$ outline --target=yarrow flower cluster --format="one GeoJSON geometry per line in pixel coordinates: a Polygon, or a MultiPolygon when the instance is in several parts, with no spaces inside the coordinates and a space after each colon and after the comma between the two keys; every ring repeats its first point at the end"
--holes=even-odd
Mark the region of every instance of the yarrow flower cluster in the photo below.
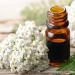
{"type": "Polygon", "coordinates": [[[36,26],[34,22],[33,21],[29,22],[31,21],[26,21],[24,25],[20,25],[16,33],[16,34],[9,35],[1,44],[0,51],[0,68],[7,68],[8,70],[8,67],[11,71],[16,72],[32,71],[38,71],[38,72],[42,70],[46,70],[44,69],[48,68],[48,63],[47,50],[48,50],[45,44],[45,38],[43,33],[44,31],[43,32],[43,27],[39,26],[41,27],[36,26]]]}
{"type": "Polygon", "coordinates": [[[5,40],[0,43],[0,68],[9,68],[10,64],[9,65],[10,61],[9,63],[10,59],[9,59],[13,50],[13,47],[15,43],[15,38],[16,38],[15,34],[10,34],[6,39],[3,39],[5,40]]]}

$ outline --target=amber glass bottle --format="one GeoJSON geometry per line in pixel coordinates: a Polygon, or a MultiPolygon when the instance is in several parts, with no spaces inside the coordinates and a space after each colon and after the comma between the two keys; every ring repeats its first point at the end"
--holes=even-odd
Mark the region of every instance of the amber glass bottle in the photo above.
{"type": "Polygon", "coordinates": [[[55,6],[51,7],[47,14],[49,15],[47,15],[48,17],[47,23],[46,36],[46,44],[49,50],[48,52],[49,64],[53,66],[61,66],[59,65],[65,62],[69,59],[70,55],[70,32],[68,28],[68,24],[69,24],[67,17],[68,14],[67,13],[65,8],[60,6],[55,6]]]}

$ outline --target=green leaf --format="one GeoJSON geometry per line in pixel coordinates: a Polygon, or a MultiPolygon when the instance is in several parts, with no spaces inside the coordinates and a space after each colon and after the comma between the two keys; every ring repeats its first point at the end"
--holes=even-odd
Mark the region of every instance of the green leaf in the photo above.
{"type": "Polygon", "coordinates": [[[75,71],[75,55],[73,55],[72,57],[71,55],[70,61],[67,63],[63,64],[59,67],[58,71],[66,71],[64,70],[69,71],[75,71]]]}

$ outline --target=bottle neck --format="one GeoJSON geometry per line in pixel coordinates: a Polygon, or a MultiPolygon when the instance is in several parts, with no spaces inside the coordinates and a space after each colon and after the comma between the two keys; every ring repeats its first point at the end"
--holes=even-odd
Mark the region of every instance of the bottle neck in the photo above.
{"type": "Polygon", "coordinates": [[[64,27],[68,26],[68,22],[67,15],[68,15],[65,8],[57,6],[52,7],[50,10],[49,10],[47,14],[48,18],[48,23],[47,21],[48,25],[51,25],[59,27],[60,25],[60,27],[64,27]]]}

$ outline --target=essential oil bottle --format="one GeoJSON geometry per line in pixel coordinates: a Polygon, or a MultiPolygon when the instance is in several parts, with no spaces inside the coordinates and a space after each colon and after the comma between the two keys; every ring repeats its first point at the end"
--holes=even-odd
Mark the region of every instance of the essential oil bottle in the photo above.
{"type": "Polygon", "coordinates": [[[48,12],[47,15],[48,19],[47,20],[46,26],[47,24],[47,28],[45,34],[46,32],[46,44],[49,50],[48,52],[49,64],[49,65],[57,67],[57,66],[61,66],[59,65],[69,60],[70,56],[70,32],[68,27],[69,23],[68,18],[68,14],[65,8],[60,6],[56,6],[58,5],[51,7],[48,12]]]}

